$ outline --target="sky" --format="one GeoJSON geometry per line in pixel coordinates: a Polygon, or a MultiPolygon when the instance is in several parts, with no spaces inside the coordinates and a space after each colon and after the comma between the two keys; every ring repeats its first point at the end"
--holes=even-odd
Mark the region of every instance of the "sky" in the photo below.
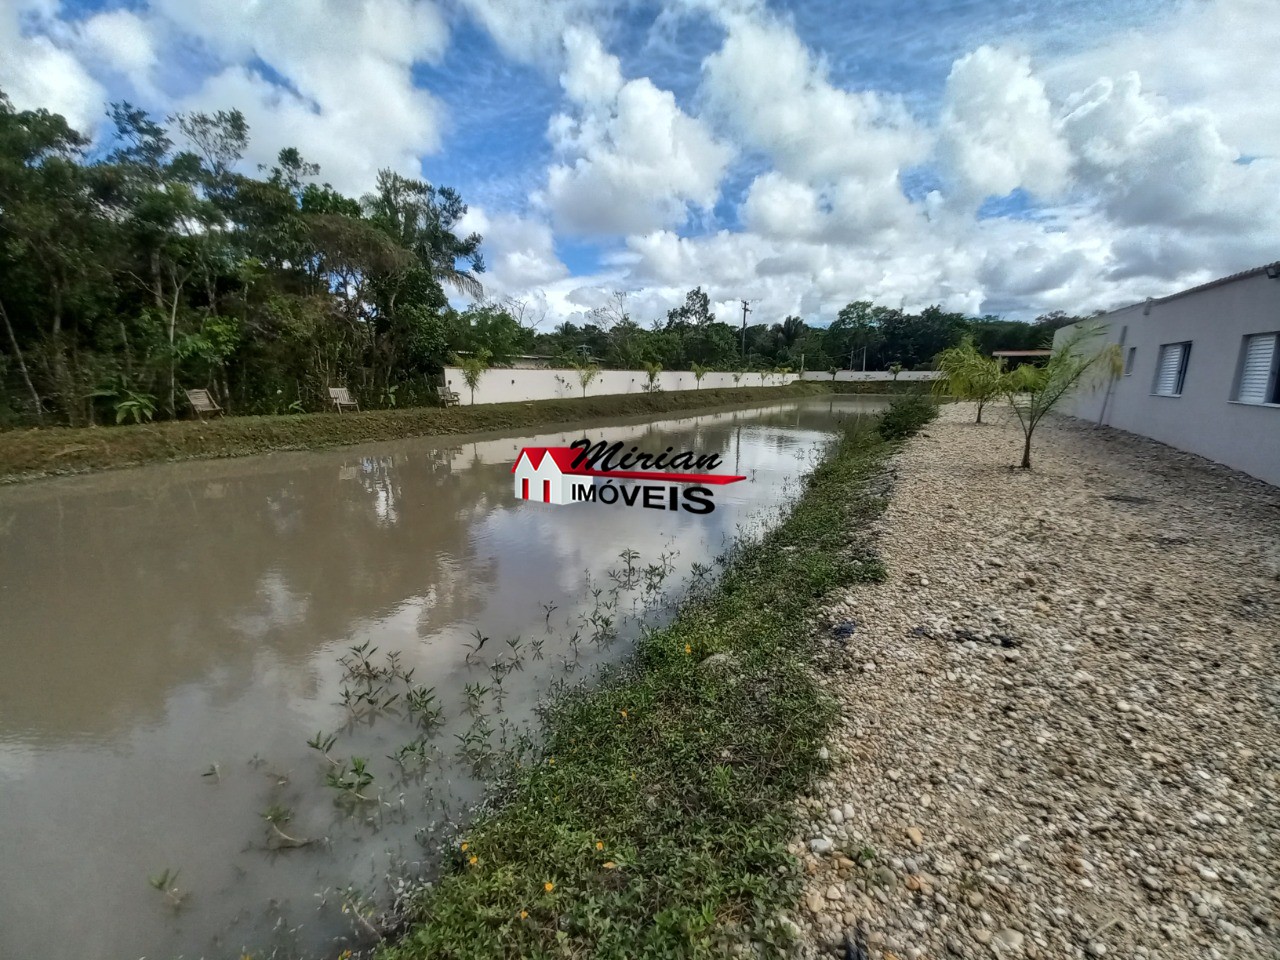
{"type": "Polygon", "coordinates": [[[457,188],[470,207],[462,227],[484,235],[486,297],[517,300],[546,326],[580,317],[625,291],[632,316],[647,324],[701,285],[723,319],[735,320],[746,298],[758,323],[795,315],[823,325],[853,299],[913,310],[929,305],[1025,320],[1053,310],[1088,313],[1171,292],[1280,258],[1280,23],[1275,0],[825,0],[793,4],[752,0],[76,0],[0,0],[0,86],[20,109],[44,107],[64,114],[82,132],[103,137],[107,101],[128,100],[157,114],[239,108],[251,124],[246,170],[293,145],[322,169],[318,179],[356,197],[369,190],[382,167],[457,188]]]}

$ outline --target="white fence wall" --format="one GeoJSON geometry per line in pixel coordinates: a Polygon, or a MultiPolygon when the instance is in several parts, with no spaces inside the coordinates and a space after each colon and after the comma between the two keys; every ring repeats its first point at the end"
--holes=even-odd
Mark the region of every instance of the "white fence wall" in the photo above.
{"type": "MultiPolygon", "coordinates": [[[[583,393],[576,370],[490,368],[484,372],[475,390],[474,403],[481,404],[581,397],[583,393]]],[[[587,396],[644,393],[648,384],[648,376],[645,371],[601,370],[587,388],[587,396]]],[[[710,372],[703,376],[700,388],[779,386],[799,379],[797,374],[766,374],[763,381],[759,373],[744,373],[735,385],[733,373],[710,372]]],[[[658,375],[657,384],[662,391],[693,390],[699,387],[692,373],[685,371],[664,371],[658,375]]],[[[467,387],[458,367],[445,367],[444,374],[448,389],[456,391],[463,405],[472,403],[471,391],[467,387]]]]}
{"type": "MultiPolygon", "coordinates": [[[[842,370],[837,372],[835,379],[838,382],[894,381],[895,377],[890,371],[856,371],[842,370]]],[[[939,378],[941,374],[936,371],[901,371],[896,379],[900,381],[931,381],[939,378]]],[[[830,382],[832,378],[829,373],[820,371],[808,371],[803,374],[803,379],[808,380],[826,381],[830,382]]]]}

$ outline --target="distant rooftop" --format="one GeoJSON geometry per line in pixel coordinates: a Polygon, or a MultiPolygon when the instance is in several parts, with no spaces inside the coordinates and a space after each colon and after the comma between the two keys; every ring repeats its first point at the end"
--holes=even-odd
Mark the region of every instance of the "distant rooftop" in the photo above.
{"type": "Polygon", "coordinates": [[[1052,355],[1052,350],[995,350],[992,355],[995,357],[1043,357],[1052,355]]]}

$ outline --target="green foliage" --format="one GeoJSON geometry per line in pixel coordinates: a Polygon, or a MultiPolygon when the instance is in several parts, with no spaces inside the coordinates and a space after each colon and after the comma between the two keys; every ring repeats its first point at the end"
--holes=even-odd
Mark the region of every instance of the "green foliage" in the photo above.
{"type": "MultiPolygon", "coordinates": [[[[574,364],[577,372],[577,378],[582,390],[583,397],[586,397],[588,387],[598,376],[600,372],[600,368],[596,363],[586,363],[574,364]]],[[[652,383],[654,378],[650,378],[652,383]]]]}
{"type": "Polygon", "coordinates": [[[663,368],[661,364],[652,362],[647,362],[643,364],[646,375],[646,381],[645,388],[647,392],[653,393],[659,391],[659,378],[663,368]]]}
{"type": "Polygon", "coordinates": [[[691,364],[691,368],[695,381],[695,388],[700,389],[701,383],[706,374],[711,372],[711,368],[695,362],[691,364]]]}
{"type": "Polygon", "coordinates": [[[16,110],[0,92],[0,304],[6,353],[15,359],[0,366],[0,394],[19,417],[79,425],[95,423],[109,403],[120,423],[181,414],[184,387],[215,386],[225,410],[240,413],[279,412],[296,404],[325,410],[328,387],[341,382],[390,406],[427,398],[450,348],[506,355],[528,337],[502,310],[482,305],[457,315],[447,302],[447,286],[478,298],[481,237],[456,232],[466,208],[455,191],[382,171],[371,194],[355,200],[313,181],[320,171],[291,148],[280,151],[276,165],[256,176],[238,172],[251,135],[244,116],[236,110],[176,115],[162,124],[126,102],[110,106],[114,132],[93,146],[61,117],[42,110],[16,110]]]}
{"type": "Polygon", "coordinates": [[[471,396],[471,403],[474,404],[474,393],[479,384],[482,377],[489,367],[489,355],[487,350],[481,348],[479,351],[466,357],[453,356],[453,362],[460,367],[464,383],[468,386],[471,396]]]}
{"type": "Polygon", "coordinates": [[[909,438],[938,416],[938,408],[936,402],[925,392],[911,392],[895,398],[881,416],[878,427],[878,432],[883,439],[893,441],[909,438]]]}
{"type": "Polygon", "coordinates": [[[993,358],[982,355],[975,347],[972,337],[966,336],[959,345],[942,351],[936,359],[936,364],[943,377],[935,382],[935,391],[948,394],[956,398],[975,402],[977,407],[976,422],[981,422],[983,410],[986,404],[1004,393],[1006,384],[1006,373],[999,362],[993,358]]]}
{"type": "Polygon", "coordinates": [[[1120,345],[1113,343],[1100,343],[1107,330],[1105,325],[1085,322],[1081,324],[1058,345],[1043,366],[1023,365],[1008,373],[1004,380],[1004,391],[1012,406],[1024,433],[1024,447],[1020,466],[1024,469],[1031,469],[1031,450],[1033,434],[1041,421],[1063,398],[1081,387],[1095,385],[1104,380],[1120,376],[1124,370],[1120,345]]]}
{"type": "Polygon", "coordinates": [[[115,404],[116,422],[118,424],[130,419],[135,423],[149,422],[153,419],[156,407],[155,397],[148,394],[127,390],[124,397],[115,404]]]}
{"type": "Polygon", "coordinates": [[[859,423],[811,477],[788,519],[764,538],[737,548],[719,585],[685,606],[672,624],[642,640],[631,668],[557,703],[548,715],[541,756],[512,770],[504,807],[473,822],[455,866],[418,902],[418,922],[398,943],[382,948],[381,960],[510,956],[623,958],[723,956],[731,944],[730,923],[758,942],[780,951],[784,934],[767,921],[796,904],[803,886],[801,864],[785,850],[793,834],[791,803],[821,772],[819,752],[835,715],[834,703],[815,685],[809,661],[813,648],[808,620],[823,593],[850,583],[883,576],[879,562],[849,544],[848,531],[862,525],[883,507],[865,488],[889,448],[859,423]]]}

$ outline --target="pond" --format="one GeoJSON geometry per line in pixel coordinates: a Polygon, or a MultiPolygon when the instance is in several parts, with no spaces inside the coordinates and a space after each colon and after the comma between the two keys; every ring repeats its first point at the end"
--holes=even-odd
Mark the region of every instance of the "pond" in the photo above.
{"type": "Polygon", "coordinates": [[[0,850],[0,956],[117,960],[138,957],[326,957],[362,942],[361,916],[388,902],[395,877],[430,875],[438,849],[484,793],[488,756],[535,726],[538,700],[626,655],[643,624],[660,621],[692,582],[714,576],[715,560],[736,537],[775,522],[843,418],[877,410],[879,401],[849,397],[799,401],[669,420],[599,424],[541,435],[418,439],[325,451],[151,467],[0,490],[0,850]],[[558,507],[514,498],[511,467],[521,447],[565,444],[581,437],[716,454],[747,481],[716,488],[714,512],[705,515],[591,504],[558,507]],[[353,758],[364,760],[373,780],[360,787],[353,758]]]}

